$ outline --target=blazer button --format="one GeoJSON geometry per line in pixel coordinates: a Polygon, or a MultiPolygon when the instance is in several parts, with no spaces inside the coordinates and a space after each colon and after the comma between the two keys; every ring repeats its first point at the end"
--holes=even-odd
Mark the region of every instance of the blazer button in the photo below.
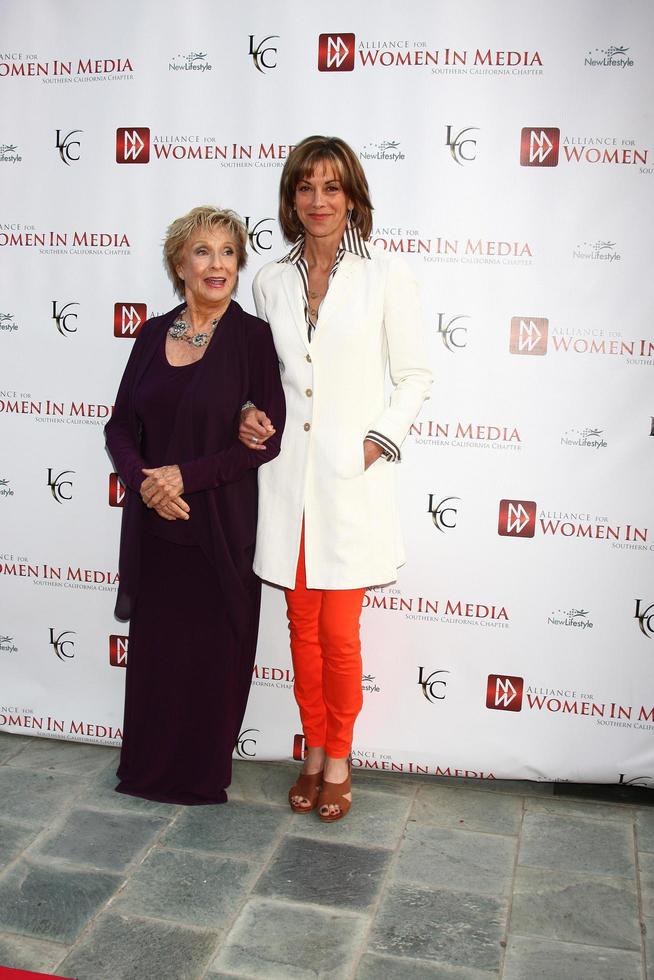
{"type": "Polygon", "coordinates": [[[306,356],[306,361],[309,363],[311,363],[311,357],[308,353],[306,356]]]}
{"type": "Polygon", "coordinates": [[[310,423],[306,422],[305,422],[303,427],[304,429],[304,431],[308,432],[309,431],[311,427],[310,423]]]}
{"type": "Polygon", "coordinates": [[[307,388],[305,392],[306,396],[311,398],[313,393],[311,388],[307,388]]]}

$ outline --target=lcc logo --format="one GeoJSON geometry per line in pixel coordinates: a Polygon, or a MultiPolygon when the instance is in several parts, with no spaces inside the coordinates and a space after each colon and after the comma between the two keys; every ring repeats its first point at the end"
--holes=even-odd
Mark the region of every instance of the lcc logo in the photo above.
{"type": "Polygon", "coordinates": [[[456,527],[458,509],[453,506],[453,502],[462,499],[454,496],[443,498],[436,503],[439,495],[428,494],[428,511],[431,515],[432,521],[435,527],[442,533],[456,527]]]}
{"type": "Polygon", "coordinates": [[[66,501],[72,500],[72,480],[65,478],[76,472],[69,470],[61,471],[58,475],[54,473],[52,468],[48,468],[47,473],[47,485],[50,489],[53,497],[60,504],[66,501]]]}
{"type": "Polygon", "coordinates": [[[423,667],[419,666],[418,684],[421,686],[424,697],[431,703],[444,700],[446,696],[446,691],[447,681],[439,675],[451,673],[444,669],[439,669],[432,671],[429,675],[425,676],[423,667]]]}
{"type": "Polygon", "coordinates": [[[255,46],[254,35],[249,35],[249,55],[252,57],[254,65],[259,72],[264,73],[277,67],[277,62],[276,57],[278,48],[269,44],[271,41],[279,39],[279,35],[271,35],[264,38],[255,46]]]}
{"type": "Polygon", "coordinates": [[[636,786],[640,787],[651,788],[651,783],[654,781],[652,776],[643,775],[627,778],[626,779],[626,774],[619,774],[619,778],[618,783],[627,786],[636,786]]]}
{"type": "Polygon", "coordinates": [[[640,604],[644,601],[637,598],[636,605],[635,618],[637,618],[641,632],[648,638],[654,637],[654,603],[650,603],[645,609],[640,604]]]}
{"type": "Polygon", "coordinates": [[[267,225],[274,222],[274,218],[263,218],[251,225],[252,220],[249,216],[245,216],[244,220],[246,226],[250,247],[256,254],[271,250],[272,246],[272,241],[273,229],[267,225]]]}
{"type": "Polygon", "coordinates": [[[119,337],[135,338],[138,334],[142,325],[147,319],[147,306],[143,303],[134,303],[123,302],[114,304],[114,336],[119,337]]]}
{"type": "Polygon", "coordinates": [[[437,329],[446,349],[452,352],[463,349],[467,346],[467,326],[460,321],[471,319],[468,315],[455,315],[447,319],[445,314],[437,313],[438,323],[437,329]]]}
{"type": "Polygon", "coordinates": [[[126,668],[128,656],[128,643],[129,637],[125,635],[109,635],[109,661],[111,666],[126,668]]]}
{"type": "Polygon", "coordinates": [[[71,308],[80,306],[80,302],[70,302],[61,306],[58,310],[58,300],[52,300],[52,318],[55,322],[58,331],[63,337],[78,331],[76,322],[79,313],[73,312],[71,308]]]}
{"type": "Polygon", "coordinates": [[[235,747],[237,755],[241,758],[254,758],[256,754],[257,739],[252,736],[262,733],[259,730],[252,728],[245,730],[239,734],[237,742],[235,747]]]}
{"type": "Polygon", "coordinates": [[[49,631],[50,633],[50,644],[53,648],[56,655],[62,662],[71,659],[75,656],[75,650],[74,641],[69,638],[76,635],[75,631],[65,630],[60,632],[56,635],[55,629],[51,627],[49,631]]]}
{"type": "Polygon", "coordinates": [[[56,149],[58,149],[61,160],[70,167],[71,162],[77,162],[80,158],[79,152],[81,145],[81,141],[72,139],[74,136],[84,131],[75,129],[62,137],[62,130],[56,129],[56,149]]]}
{"type": "Polygon", "coordinates": [[[524,127],[521,132],[520,161],[521,166],[538,167],[555,167],[558,163],[559,151],[560,129],[552,127],[524,127]]]}
{"type": "Polygon", "coordinates": [[[323,71],[350,71],[354,70],[355,52],[355,35],[351,33],[341,33],[337,34],[319,34],[318,70],[323,71]]]}
{"type": "Polygon", "coordinates": [[[532,538],[535,534],[537,505],[535,501],[502,499],[499,506],[498,534],[502,536],[525,537],[532,538]]]}
{"type": "Polygon", "coordinates": [[[148,164],[150,157],[150,129],[146,127],[121,127],[116,130],[116,162],[120,164],[148,164]]]}
{"type": "Polygon", "coordinates": [[[517,712],[521,710],[522,705],[524,681],[522,677],[507,675],[489,675],[487,683],[486,708],[517,712]]]}
{"type": "Polygon", "coordinates": [[[509,348],[511,353],[525,355],[543,355],[547,354],[548,332],[548,319],[543,317],[518,317],[511,318],[510,344],[509,348]]]}
{"type": "Polygon", "coordinates": [[[458,133],[453,134],[453,127],[449,124],[446,128],[446,145],[450,150],[452,157],[457,164],[462,165],[472,162],[476,159],[477,141],[467,134],[479,131],[479,127],[474,126],[461,129],[458,133]]]}
{"type": "Polygon", "coordinates": [[[117,473],[111,473],[109,477],[109,505],[113,507],[123,507],[125,500],[125,488],[120,479],[117,473]]]}

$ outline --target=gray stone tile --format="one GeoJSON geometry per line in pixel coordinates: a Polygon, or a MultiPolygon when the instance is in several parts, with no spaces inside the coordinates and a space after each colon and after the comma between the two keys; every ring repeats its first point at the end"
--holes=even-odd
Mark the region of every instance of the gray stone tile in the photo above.
{"type": "Polygon", "coordinates": [[[494,974],[479,970],[433,963],[425,960],[411,959],[407,957],[391,957],[372,954],[366,954],[360,962],[356,976],[356,980],[490,980],[494,974]]]}
{"type": "Polygon", "coordinates": [[[443,964],[490,972],[499,970],[501,943],[504,935],[507,910],[506,902],[493,897],[438,889],[430,890],[405,882],[395,882],[386,891],[373,925],[368,948],[374,953],[429,960],[443,964]]]}
{"type": "Polygon", "coordinates": [[[225,930],[238,905],[242,902],[256,872],[250,864],[230,858],[163,849],[158,847],[152,851],[133,875],[111,909],[124,913],[143,914],[146,910],[148,916],[167,919],[221,933],[225,930]]]}
{"type": "Polygon", "coordinates": [[[376,898],[390,859],[390,852],[379,849],[358,847],[348,844],[330,843],[297,837],[285,838],[266,871],[257,884],[256,893],[262,896],[298,902],[341,907],[356,910],[367,910],[376,898]]]}
{"type": "Polygon", "coordinates": [[[250,802],[266,803],[288,807],[288,791],[295,781],[300,768],[297,764],[250,762],[235,759],[233,765],[232,782],[228,790],[229,801],[238,799],[250,802]]]}
{"type": "Polygon", "coordinates": [[[647,980],[654,980],[654,918],[646,918],[643,920],[644,928],[644,935],[645,957],[647,968],[647,980]]]}
{"type": "Polygon", "coordinates": [[[82,784],[80,777],[64,774],[54,774],[14,769],[3,765],[0,769],[0,817],[7,820],[13,820],[36,825],[49,824],[73,799],[79,791],[82,784]]]}
{"type": "Polygon", "coordinates": [[[22,860],[0,879],[0,930],[50,939],[69,944],[74,941],[84,927],[122,883],[120,877],[104,873],[64,869],[22,860]]]}
{"type": "Polygon", "coordinates": [[[153,815],[120,813],[78,808],[66,815],[63,826],[38,842],[34,850],[37,855],[64,860],[73,864],[86,865],[105,870],[119,872],[124,870],[152,844],[167,822],[153,815]]]}
{"type": "Polygon", "coordinates": [[[0,766],[23,748],[27,736],[22,736],[15,734],[9,734],[5,732],[0,732],[0,766]]]}
{"type": "Polygon", "coordinates": [[[585,945],[551,942],[532,938],[510,937],[504,967],[503,980],[600,980],[641,980],[641,958],[639,953],[585,945]]]}
{"type": "Polygon", "coordinates": [[[481,831],[495,834],[514,835],[518,834],[522,817],[522,800],[518,797],[502,794],[492,794],[471,790],[461,791],[454,786],[432,785],[420,786],[410,816],[420,823],[428,823],[446,827],[456,827],[474,831],[481,831]]]}
{"type": "Polygon", "coordinates": [[[86,775],[102,769],[113,760],[117,761],[120,751],[112,747],[74,742],[57,739],[37,738],[29,738],[19,753],[11,758],[7,764],[13,767],[47,771],[54,771],[78,775],[86,775]]]}
{"type": "Polygon", "coordinates": [[[17,969],[26,971],[51,972],[67,952],[67,947],[60,944],[0,932],[0,964],[17,969]]]}
{"type": "Polygon", "coordinates": [[[294,835],[338,842],[393,849],[401,838],[411,805],[411,798],[404,796],[394,797],[389,794],[359,790],[354,795],[353,806],[345,819],[329,824],[319,820],[315,813],[294,815],[288,833],[294,835]]]}
{"type": "Polygon", "coordinates": [[[650,809],[642,809],[637,812],[636,819],[636,835],[637,847],[639,851],[643,851],[654,852],[654,808],[650,809]]]}
{"type": "Polygon", "coordinates": [[[115,788],[119,782],[115,774],[117,763],[108,766],[95,776],[90,778],[85,785],[77,800],[79,804],[98,807],[104,809],[112,809],[153,814],[171,820],[184,808],[180,806],[152,801],[115,792],[115,788]]]}
{"type": "Polygon", "coordinates": [[[506,895],[510,891],[517,841],[510,838],[415,824],[408,826],[394,870],[396,878],[415,882],[431,888],[442,888],[488,895],[506,895]]]}
{"type": "Polygon", "coordinates": [[[289,824],[292,814],[289,807],[283,809],[271,806],[235,802],[227,805],[190,807],[185,809],[165,836],[162,843],[172,847],[240,854],[252,859],[257,859],[272,846],[278,836],[289,824]]]}
{"type": "Polygon", "coordinates": [[[512,934],[624,949],[640,949],[640,932],[635,882],[625,879],[596,877],[586,874],[573,874],[561,871],[553,872],[530,868],[519,868],[514,883],[512,912],[510,930],[512,934]]]}
{"type": "Polygon", "coordinates": [[[11,822],[0,820],[0,870],[16,858],[34,838],[40,832],[38,828],[31,826],[25,826],[11,822]]]}
{"type": "Polygon", "coordinates": [[[642,903],[643,914],[646,916],[654,916],[654,854],[643,852],[639,853],[639,871],[641,887],[642,903]]]}
{"type": "Polygon", "coordinates": [[[578,817],[560,817],[549,814],[528,811],[524,818],[519,855],[519,865],[571,872],[584,872],[605,876],[631,877],[635,874],[633,833],[631,825],[621,825],[612,821],[600,821],[578,817]]]}
{"type": "Polygon", "coordinates": [[[607,820],[630,825],[634,819],[634,808],[622,805],[582,801],[559,797],[552,797],[552,799],[538,798],[525,798],[525,809],[532,812],[571,817],[583,817],[601,820],[607,820]]]}
{"type": "Polygon", "coordinates": [[[193,930],[177,925],[110,913],[104,913],[59,967],[59,971],[65,976],[75,977],[79,980],[172,980],[198,980],[204,973],[205,967],[215,948],[217,937],[214,933],[201,930],[193,930]]]}
{"type": "Polygon", "coordinates": [[[207,975],[207,980],[230,974],[263,980],[343,980],[351,974],[354,962],[368,925],[367,918],[338,912],[331,909],[317,909],[259,899],[251,899],[244,908],[207,975]]]}

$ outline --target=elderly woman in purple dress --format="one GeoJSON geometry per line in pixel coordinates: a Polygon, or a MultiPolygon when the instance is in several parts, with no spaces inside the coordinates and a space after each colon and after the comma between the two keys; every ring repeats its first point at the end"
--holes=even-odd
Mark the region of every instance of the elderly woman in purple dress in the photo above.
{"type": "Polygon", "coordinates": [[[244,312],[232,297],[246,259],[247,229],[234,213],[200,206],[170,225],[164,247],[165,264],[182,303],[168,313],[146,321],[136,340],[121,381],[112,418],[106,426],[107,446],[126,490],[120,549],[120,584],[115,615],[130,622],[123,745],[118,773],[120,792],[164,802],[187,804],[224,803],[231,778],[231,758],[245,710],[256,649],[260,602],[260,582],[252,569],[257,524],[257,468],[278,455],[286,411],[278,360],[268,324],[244,312]],[[277,426],[263,453],[246,448],[238,439],[240,409],[248,400],[265,409],[277,426]]]}

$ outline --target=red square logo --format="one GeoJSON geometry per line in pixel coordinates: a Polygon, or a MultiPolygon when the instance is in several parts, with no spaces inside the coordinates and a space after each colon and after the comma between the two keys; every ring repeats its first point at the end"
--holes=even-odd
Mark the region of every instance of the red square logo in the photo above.
{"type": "Polygon", "coordinates": [[[351,33],[333,33],[329,34],[320,34],[319,39],[318,68],[321,71],[350,71],[354,70],[355,50],[355,35],[351,33]]]}
{"type": "Polygon", "coordinates": [[[113,507],[124,507],[125,488],[119,478],[117,473],[111,473],[109,477],[109,505],[113,507]]]}
{"type": "Polygon", "coordinates": [[[303,734],[297,734],[294,736],[293,747],[293,759],[297,761],[303,761],[307,755],[306,742],[305,738],[303,734]]]}
{"type": "Polygon", "coordinates": [[[144,322],[147,318],[147,308],[145,303],[135,303],[123,302],[114,304],[114,336],[119,337],[135,338],[144,322]]]}
{"type": "Polygon", "coordinates": [[[548,319],[543,317],[512,317],[509,349],[512,354],[543,355],[547,354],[548,334],[548,319]]]}
{"type": "Polygon", "coordinates": [[[520,161],[521,166],[538,167],[554,167],[558,165],[560,134],[559,128],[545,127],[524,127],[521,132],[520,161]]]}
{"type": "Polygon", "coordinates": [[[116,130],[116,162],[120,164],[145,164],[149,162],[150,156],[150,129],[146,127],[121,127],[116,130]]]}
{"type": "Polygon", "coordinates": [[[124,635],[110,635],[109,640],[109,657],[110,665],[114,667],[121,667],[126,668],[127,664],[128,648],[128,636],[124,635]]]}
{"type": "Polygon", "coordinates": [[[535,532],[536,522],[536,513],[537,505],[535,501],[501,499],[499,507],[498,534],[503,536],[524,537],[532,538],[535,532]]]}
{"type": "Polygon", "coordinates": [[[522,677],[506,675],[489,675],[487,683],[486,708],[519,712],[522,706],[524,679],[522,677]]]}

